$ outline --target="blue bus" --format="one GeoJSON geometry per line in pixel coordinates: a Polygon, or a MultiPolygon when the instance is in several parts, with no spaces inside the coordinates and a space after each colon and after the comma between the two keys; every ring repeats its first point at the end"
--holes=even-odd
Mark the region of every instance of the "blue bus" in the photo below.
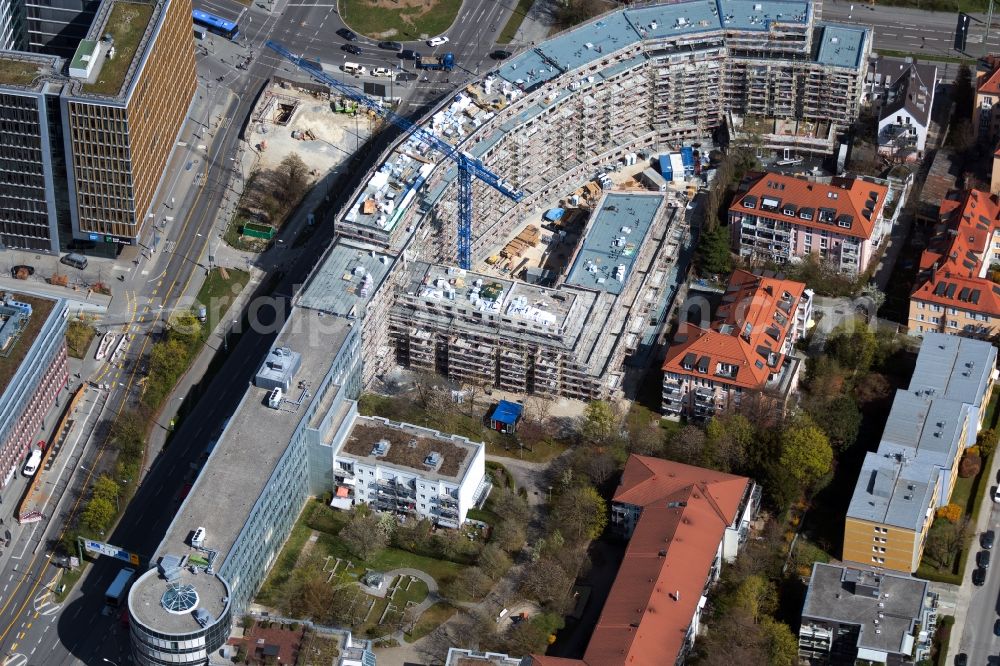
{"type": "Polygon", "coordinates": [[[237,22],[226,20],[212,14],[199,9],[194,9],[192,13],[193,22],[197,25],[202,26],[214,33],[225,37],[231,40],[235,40],[239,34],[237,22]]]}

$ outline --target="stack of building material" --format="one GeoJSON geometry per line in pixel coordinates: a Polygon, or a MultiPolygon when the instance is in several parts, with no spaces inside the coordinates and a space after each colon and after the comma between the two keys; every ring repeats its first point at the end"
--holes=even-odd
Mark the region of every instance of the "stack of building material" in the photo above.
{"type": "Polygon", "coordinates": [[[528,225],[525,229],[520,232],[517,237],[510,241],[501,252],[501,256],[507,258],[515,258],[519,257],[528,249],[536,246],[540,237],[540,229],[534,225],[528,225]]]}

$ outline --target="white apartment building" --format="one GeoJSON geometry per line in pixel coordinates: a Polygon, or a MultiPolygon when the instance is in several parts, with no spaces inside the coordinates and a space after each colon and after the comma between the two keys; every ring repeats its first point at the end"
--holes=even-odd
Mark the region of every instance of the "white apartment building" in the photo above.
{"type": "Polygon", "coordinates": [[[443,434],[435,430],[375,417],[358,416],[354,404],[334,440],[334,495],[330,505],[346,510],[360,503],[368,504],[374,509],[431,521],[442,527],[459,528],[465,521],[469,510],[484,501],[491,487],[485,475],[485,445],[462,437],[443,434]]]}

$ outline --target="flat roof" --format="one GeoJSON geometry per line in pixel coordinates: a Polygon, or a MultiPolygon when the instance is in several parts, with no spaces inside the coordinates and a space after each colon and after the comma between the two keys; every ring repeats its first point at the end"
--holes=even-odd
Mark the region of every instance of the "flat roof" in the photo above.
{"type": "Polygon", "coordinates": [[[541,43],[536,50],[546,59],[557,64],[565,71],[571,71],[602,57],[605,52],[610,54],[640,41],[639,35],[620,10],[605,15],[594,21],[583,24],[562,35],[541,43]]]}
{"type": "Polygon", "coordinates": [[[963,446],[962,436],[965,423],[968,417],[968,408],[965,403],[941,398],[932,399],[901,388],[895,395],[879,445],[879,451],[887,453],[894,452],[898,449],[910,449],[902,453],[908,458],[949,468],[963,446]]]}
{"type": "Polygon", "coordinates": [[[84,83],[82,89],[83,93],[117,96],[127,80],[127,76],[156,10],[164,5],[145,2],[131,2],[124,0],[114,0],[105,20],[95,34],[94,29],[98,24],[99,16],[91,28],[91,35],[96,34],[103,38],[104,34],[110,34],[114,41],[115,55],[113,59],[104,58],[93,83],[84,83]]]}
{"type": "MultiPolygon", "coordinates": [[[[34,344],[38,339],[42,329],[52,314],[58,301],[36,296],[31,296],[20,293],[7,292],[16,300],[27,303],[32,306],[32,315],[28,317],[19,336],[14,340],[12,348],[4,355],[0,355],[0,392],[5,391],[13,378],[18,372],[34,344]]],[[[0,307],[4,302],[0,300],[0,307]]]]}
{"type": "Polygon", "coordinates": [[[808,25],[810,3],[806,0],[769,0],[765,3],[758,0],[716,0],[725,28],[752,31],[768,31],[775,23],[808,25]]]}
{"type": "Polygon", "coordinates": [[[658,213],[667,198],[661,194],[613,193],[606,195],[593,215],[565,283],[606,291],[616,295],[621,293],[630,276],[634,262],[658,213]]]}
{"type": "Polygon", "coordinates": [[[816,562],[813,569],[802,612],[803,624],[810,618],[834,621],[861,627],[858,646],[884,652],[907,654],[905,635],[912,634],[915,624],[920,621],[929,583],[919,579],[886,573],[878,573],[816,562]]]}
{"type": "Polygon", "coordinates": [[[19,53],[12,53],[2,52],[0,56],[0,85],[30,86],[40,74],[48,68],[43,63],[28,57],[21,58],[19,53]]]}
{"type": "Polygon", "coordinates": [[[820,43],[816,58],[817,63],[848,68],[855,68],[859,66],[864,53],[865,42],[867,38],[867,29],[833,24],[817,24],[815,37],[820,43]]]}
{"type": "Polygon", "coordinates": [[[928,507],[934,504],[934,496],[940,469],[931,464],[920,462],[905,463],[894,455],[877,452],[867,452],[847,513],[848,518],[890,525],[910,530],[917,531],[922,527],[928,507]]]}
{"type": "Polygon", "coordinates": [[[267,406],[268,390],[250,386],[181,507],[160,547],[159,554],[185,555],[193,551],[187,544],[189,533],[199,527],[206,527],[205,546],[218,552],[217,567],[221,567],[281,457],[289,446],[293,432],[307,411],[337,352],[350,332],[349,322],[343,318],[326,316],[319,311],[295,307],[271,348],[287,347],[302,354],[302,363],[292,382],[304,384],[306,393],[294,387],[279,410],[267,406]]]}
{"type": "Polygon", "coordinates": [[[213,622],[222,616],[227,604],[223,601],[230,593],[225,582],[217,574],[193,573],[187,568],[180,569],[176,580],[169,582],[161,576],[156,566],[141,575],[128,592],[129,608],[134,618],[155,631],[176,634],[191,633],[202,629],[192,613],[196,609],[201,609],[209,613],[213,622]],[[197,605],[185,612],[170,612],[163,605],[163,596],[172,585],[190,586],[197,595],[197,605]]]}
{"type": "Polygon", "coordinates": [[[910,391],[932,391],[932,395],[966,403],[975,406],[981,406],[989,383],[996,366],[997,350],[990,342],[934,332],[924,334],[914,371],[909,385],[910,391]]]}
{"type": "Polygon", "coordinates": [[[340,240],[328,250],[321,265],[314,269],[307,285],[298,298],[298,305],[345,317],[362,312],[377,288],[381,285],[396,259],[386,254],[340,240]]]}
{"type": "Polygon", "coordinates": [[[98,47],[98,41],[91,39],[82,39],[78,44],[70,63],[70,67],[77,69],[85,69],[92,58],[98,47]]]}
{"type": "Polygon", "coordinates": [[[444,480],[458,483],[465,475],[482,444],[469,441],[461,437],[443,434],[437,431],[408,424],[402,424],[372,417],[358,416],[335,457],[352,459],[369,465],[393,468],[433,480],[444,480]],[[433,452],[440,454],[440,464],[435,471],[422,463],[433,452]],[[385,455],[376,457],[371,455],[377,443],[384,439],[390,444],[385,455]]]}

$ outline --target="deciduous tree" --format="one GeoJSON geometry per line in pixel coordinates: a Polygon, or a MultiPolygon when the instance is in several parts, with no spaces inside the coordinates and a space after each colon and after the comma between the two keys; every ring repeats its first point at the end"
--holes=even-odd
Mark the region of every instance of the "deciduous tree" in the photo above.
{"type": "Polygon", "coordinates": [[[114,503],[103,497],[91,497],[83,511],[81,519],[86,526],[95,531],[103,533],[110,525],[115,516],[116,510],[114,503]]]}
{"type": "Polygon", "coordinates": [[[585,409],[583,421],[581,428],[581,436],[586,441],[593,444],[608,444],[617,435],[619,419],[614,408],[609,402],[601,400],[595,400],[588,403],[585,409]]]}
{"type": "Polygon", "coordinates": [[[607,522],[607,513],[606,502],[592,486],[573,486],[561,492],[554,500],[550,515],[551,531],[558,529],[569,544],[577,544],[597,538],[602,532],[607,522]]]}
{"type": "Polygon", "coordinates": [[[368,560],[387,546],[389,541],[385,531],[379,529],[379,517],[365,507],[356,507],[346,525],[341,529],[339,536],[350,552],[362,560],[368,560]]]}
{"type": "Polygon", "coordinates": [[[824,432],[808,417],[803,416],[786,426],[780,437],[781,454],[780,463],[804,488],[808,488],[832,470],[833,452],[828,439],[824,432]]]}

